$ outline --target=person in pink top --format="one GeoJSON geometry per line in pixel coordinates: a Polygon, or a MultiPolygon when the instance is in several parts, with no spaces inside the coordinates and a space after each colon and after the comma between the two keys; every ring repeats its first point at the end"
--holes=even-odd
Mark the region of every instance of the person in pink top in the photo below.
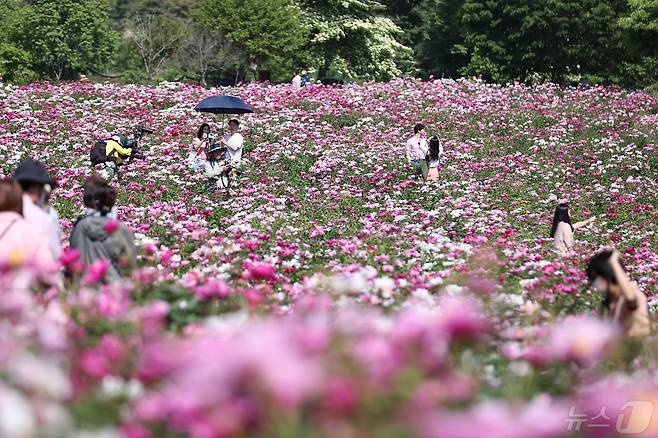
{"type": "Polygon", "coordinates": [[[569,213],[569,207],[566,201],[561,201],[555,210],[550,235],[554,240],[554,249],[561,255],[567,255],[572,252],[575,243],[574,236],[574,231],[578,229],[586,226],[593,222],[596,218],[595,216],[591,217],[590,219],[572,224],[569,213]]]}
{"type": "Polygon", "coordinates": [[[49,195],[56,182],[49,175],[42,163],[35,160],[27,160],[20,163],[14,172],[13,179],[19,183],[23,191],[23,216],[37,234],[41,235],[48,244],[52,257],[57,260],[62,252],[60,227],[56,220],[57,215],[49,213],[48,208],[49,195]]]}
{"type": "Polygon", "coordinates": [[[414,126],[414,135],[407,140],[405,147],[406,160],[412,165],[414,172],[422,177],[423,181],[427,179],[428,171],[428,165],[426,159],[427,153],[428,151],[424,125],[419,123],[414,126]]]}
{"type": "Polygon", "coordinates": [[[8,263],[12,265],[19,265],[25,263],[35,264],[41,275],[41,280],[51,284],[57,283],[57,266],[46,241],[39,234],[35,233],[31,224],[26,221],[22,215],[23,201],[22,190],[18,183],[10,179],[0,180],[0,263],[8,263]]]}

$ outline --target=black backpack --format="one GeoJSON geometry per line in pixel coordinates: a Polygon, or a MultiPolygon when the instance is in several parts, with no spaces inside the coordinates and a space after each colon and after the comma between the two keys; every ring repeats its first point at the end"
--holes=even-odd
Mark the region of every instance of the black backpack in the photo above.
{"type": "Polygon", "coordinates": [[[115,161],[115,158],[111,156],[107,156],[106,151],[106,140],[98,140],[92,147],[90,151],[90,159],[92,166],[110,161],[115,161]]]}

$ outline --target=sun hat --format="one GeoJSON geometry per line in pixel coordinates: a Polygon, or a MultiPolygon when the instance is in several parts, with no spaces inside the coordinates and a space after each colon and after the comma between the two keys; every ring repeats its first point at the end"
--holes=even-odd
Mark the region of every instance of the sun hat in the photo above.
{"type": "Polygon", "coordinates": [[[19,182],[30,182],[40,184],[48,184],[52,186],[55,185],[55,180],[51,178],[42,163],[36,160],[29,159],[20,163],[17,167],[13,175],[13,179],[19,182]]]}
{"type": "Polygon", "coordinates": [[[219,143],[214,143],[216,144],[211,145],[208,151],[210,153],[223,149],[224,147],[223,145],[219,143]]]}

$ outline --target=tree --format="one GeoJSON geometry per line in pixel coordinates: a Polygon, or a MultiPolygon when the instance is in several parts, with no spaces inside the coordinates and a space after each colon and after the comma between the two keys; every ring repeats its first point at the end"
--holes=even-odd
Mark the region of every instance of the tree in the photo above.
{"type": "Polygon", "coordinates": [[[200,0],[198,15],[202,23],[210,28],[220,31],[243,55],[237,66],[243,69],[253,63],[280,70],[296,63],[300,57],[300,49],[307,36],[307,31],[302,25],[300,8],[290,0],[200,0]]]}
{"type": "Polygon", "coordinates": [[[421,69],[429,74],[436,76],[442,76],[455,77],[459,76],[459,72],[469,61],[465,46],[464,33],[464,25],[459,19],[459,12],[465,0],[447,0],[445,1],[425,1],[421,6],[419,14],[425,18],[425,23],[414,47],[418,64],[421,69]]]}
{"type": "Polygon", "coordinates": [[[461,23],[464,27],[464,40],[471,62],[459,72],[466,74],[477,74],[494,81],[525,80],[536,74],[547,76],[554,82],[561,82],[567,74],[606,74],[623,55],[621,40],[616,24],[625,7],[626,0],[467,0],[459,11],[461,23]]]}
{"type": "Polygon", "coordinates": [[[658,0],[628,0],[629,4],[630,12],[627,16],[620,18],[619,23],[622,29],[626,31],[632,44],[641,54],[653,56],[658,56],[658,0]]]}
{"type": "Polygon", "coordinates": [[[128,25],[131,21],[140,16],[153,15],[167,15],[178,18],[184,19],[188,19],[192,10],[196,5],[197,0],[107,0],[110,6],[110,16],[118,28],[128,25]]]}
{"type": "Polygon", "coordinates": [[[25,13],[25,7],[16,0],[0,0],[0,14],[3,18],[0,22],[0,80],[12,82],[29,82],[35,79],[38,75],[32,70],[32,60],[30,54],[18,45],[15,40],[15,30],[20,18],[25,13]]]}
{"type": "Polygon", "coordinates": [[[101,0],[34,0],[29,7],[24,8],[16,33],[17,40],[21,48],[30,54],[34,68],[43,76],[61,79],[65,76],[74,77],[80,72],[85,72],[100,64],[105,63],[112,56],[118,36],[109,30],[106,3],[101,0]]]}
{"type": "Polygon", "coordinates": [[[311,31],[311,37],[308,43],[308,48],[313,58],[319,65],[318,77],[326,77],[330,68],[334,68],[338,73],[357,78],[384,80],[403,74],[398,65],[404,58],[411,58],[412,49],[399,42],[404,33],[391,19],[383,16],[385,6],[374,0],[303,0],[304,10],[304,21],[311,31]]]}
{"type": "Polygon", "coordinates": [[[149,14],[136,19],[134,24],[128,32],[127,36],[134,44],[139,54],[146,76],[149,81],[162,71],[178,48],[179,42],[186,36],[188,29],[185,22],[180,19],[164,15],[157,15],[149,14]]]}
{"type": "Polygon", "coordinates": [[[244,54],[240,53],[238,49],[233,46],[220,31],[210,29],[204,26],[196,24],[182,41],[178,51],[178,59],[183,69],[194,74],[199,76],[200,80],[204,86],[207,86],[207,73],[210,68],[222,69],[237,63],[244,58],[244,54]]]}

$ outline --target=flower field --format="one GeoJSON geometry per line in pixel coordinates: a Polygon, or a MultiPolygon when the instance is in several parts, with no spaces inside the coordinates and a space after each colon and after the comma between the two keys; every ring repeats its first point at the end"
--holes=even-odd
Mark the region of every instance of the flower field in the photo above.
{"type": "MultiPolygon", "coordinates": [[[[658,338],[625,341],[616,327],[596,317],[602,298],[588,288],[584,268],[588,257],[603,245],[616,245],[631,276],[648,296],[650,309],[658,311],[658,96],[609,88],[503,87],[471,81],[419,81],[410,79],[333,88],[254,85],[218,90],[166,83],[153,87],[84,83],[0,88],[0,176],[9,176],[22,157],[42,160],[60,183],[53,196],[66,241],[75,217],[83,212],[81,186],[90,171],[87,152],[96,139],[143,124],[156,130],[143,144],[146,159],[126,165],[119,184],[118,218],[136,233],[140,264],[125,282],[101,285],[94,265],[63,291],[36,289],[30,261],[0,260],[0,437],[364,437],[489,438],[612,437],[625,430],[658,437],[658,413],[646,410],[658,399],[658,338]],[[240,117],[246,148],[242,174],[229,200],[206,194],[204,177],[187,168],[186,156],[197,127],[207,120],[218,130],[221,120],[192,111],[197,101],[211,94],[237,94],[257,111],[240,117]],[[404,158],[404,143],[418,121],[442,139],[446,154],[436,183],[422,184],[411,176],[404,158]],[[592,226],[576,231],[577,253],[562,258],[553,251],[549,230],[557,199],[568,199],[575,222],[599,214],[592,226]]],[[[66,252],[61,263],[75,268],[75,256],[66,252]]]]}

